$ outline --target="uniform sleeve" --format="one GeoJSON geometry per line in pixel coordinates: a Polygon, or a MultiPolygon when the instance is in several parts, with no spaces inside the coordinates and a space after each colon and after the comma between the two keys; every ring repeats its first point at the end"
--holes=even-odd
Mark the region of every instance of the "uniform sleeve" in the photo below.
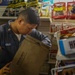
{"type": "Polygon", "coordinates": [[[31,33],[29,35],[41,41],[45,44],[51,47],[52,43],[51,45],[51,40],[47,37],[49,36],[47,36],[41,32],[36,30],[37,29],[33,29],[31,33]]]}

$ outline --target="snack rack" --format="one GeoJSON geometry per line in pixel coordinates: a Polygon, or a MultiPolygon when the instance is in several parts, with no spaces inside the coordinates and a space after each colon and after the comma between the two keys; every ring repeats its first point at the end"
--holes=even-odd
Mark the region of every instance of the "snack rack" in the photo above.
{"type": "Polygon", "coordinates": [[[55,68],[52,68],[51,71],[51,75],[58,75],[58,72],[62,71],[63,69],[70,68],[74,68],[75,66],[75,64],[72,64],[64,66],[59,66],[60,62],[62,61],[71,60],[69,61],[74,60],[75,60],[75,57],[71,57],[69,58],[61,54],[58,41],[59,41],[60,37],[60,31],[56,31],[58,32],[55,32],[54,37],[56,37],[57,42],[58,46],[58,50],[56,58],[56,61],[55,68]]]}

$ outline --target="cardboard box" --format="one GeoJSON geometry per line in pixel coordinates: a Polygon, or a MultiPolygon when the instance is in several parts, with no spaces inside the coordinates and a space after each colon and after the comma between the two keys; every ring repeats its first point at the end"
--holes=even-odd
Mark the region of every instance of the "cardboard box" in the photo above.
{"type": "Polygon", "coordinates": [[[12,72],[11,75],[39,75],[40,71],[41,68],[46,59],[48,53],[50,48],[38,40],[35,39],[29,36],[26,37],[26,38],[22,43],[14,58],[11,65],[10,64],[11,72],[12,72]]]}
{"type": "Polygon", "coordinates": [[[71,38],[64,39],[60,39],[59,42],[59,46],[60,50],[63,55],[74,54],[75,54],[75,37],[71,37],[71,38]]]}

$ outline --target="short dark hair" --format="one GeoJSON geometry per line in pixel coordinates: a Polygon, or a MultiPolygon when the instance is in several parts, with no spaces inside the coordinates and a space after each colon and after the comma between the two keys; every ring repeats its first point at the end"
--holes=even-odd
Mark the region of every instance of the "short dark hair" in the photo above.
{"type": "Polygon", "coordinates": [[[22,15],[26,22],[30,23],[31,24],[35,24],[39,25],[40,23],[40,18],[38,12],[35,8],[31,7],[27,8],[24,10],[20,12],[18,16],[22,15]]]}

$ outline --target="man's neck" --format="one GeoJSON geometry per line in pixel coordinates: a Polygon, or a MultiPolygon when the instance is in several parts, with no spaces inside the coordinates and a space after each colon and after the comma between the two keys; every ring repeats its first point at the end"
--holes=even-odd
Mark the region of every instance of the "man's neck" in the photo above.
{"type": "Polygon", "coordinates": [[[11,28],[14,33],[19,34],[19,33],[16,27],[15,21],[13,22],[11,22],[10,25],[11,28]]]}

